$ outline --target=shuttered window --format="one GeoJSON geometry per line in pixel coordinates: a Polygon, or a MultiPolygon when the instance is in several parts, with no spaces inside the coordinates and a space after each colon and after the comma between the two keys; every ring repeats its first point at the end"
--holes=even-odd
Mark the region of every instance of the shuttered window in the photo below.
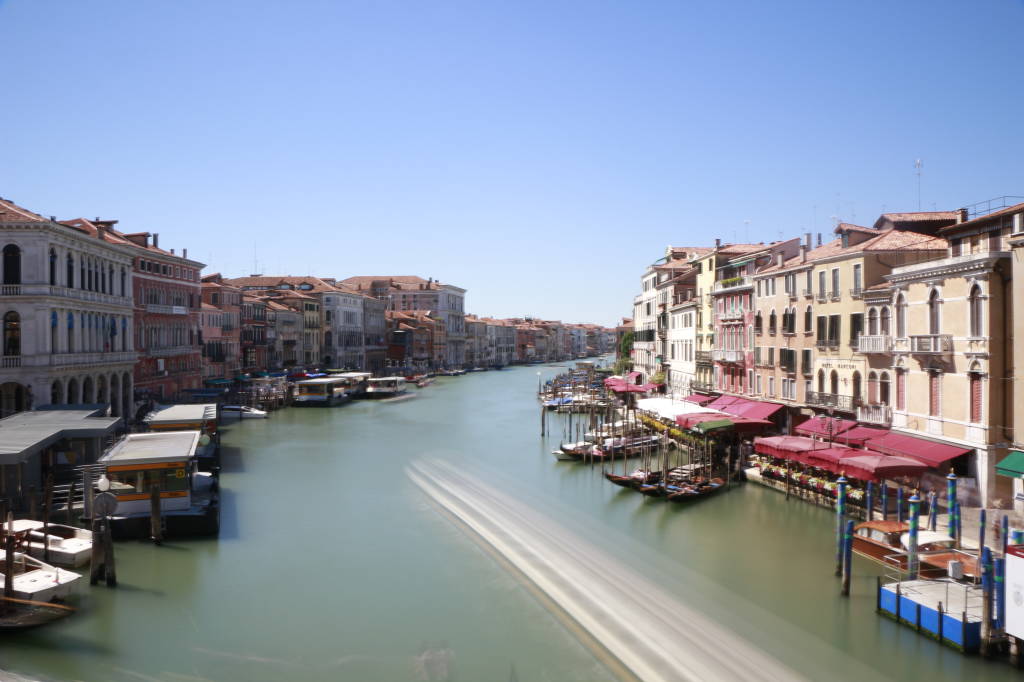
{"type": "Polygon", "coordinates": [[[982,376],[976,373],[969,374],[970,388],[970,421],[973,423],[978,423],[982,421],[982,376]]]}
{"type": "Polygon", "coordinates": [[[905,396],[905,392],[906,374],[905,370],[896,370],[896,387],[897,409],[902,411],[906,409],[905,396]]]}
{"type": "Polygon", "coordinates": [[[940,416],[940,407],[941,398],[940,394],[941,388],[941,373],[932,371],[929,375],[929,414],[932,416],[940,416]]]}

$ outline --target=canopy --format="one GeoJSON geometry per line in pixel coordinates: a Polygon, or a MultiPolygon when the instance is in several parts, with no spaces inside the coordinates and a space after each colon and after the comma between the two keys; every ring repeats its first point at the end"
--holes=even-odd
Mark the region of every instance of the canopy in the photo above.
{"type": "Polygon", "coordinates": [[[874,439],[879,438],[889,433],[888,429],[863,425],[858,425],[834,437],[833,441],[855,446],[861,446],[870,445],[870,441],[874,439]]]}
{"type": "Polygon", "coordinates": [[[766,420],[773,415],[779,410],[783,408],[783,405],[769,402],[741,399],[741,401],[725,407],[725,411],[738,416],[759,420],[766,420]]]}
{"type": "Polygon", "coordinates": [[[853,454],[842,458],[839,462],[846,474],[859,479],[869,481],[877,481],[900,476],[918,476],[928,468],[925,464],[911,458],[878,454],[870,451],[865,452],[853,450],[853,454]]]}
{"type": "Polygon", "coordinates": [[[730,428],[734,426],[734,422],[726,418],[719,418],[721,419],[703,421],[695,426],[694,428],[702,433],[706,433],[715,430],[730,428]]]}
{"type": "Polygon", "coordinates": [[[725,407],[738,402],[745,402],[744,399],[735,396],[723,395],[706,404],[708,408],[721,410],[725,407]]]}
{"type": "Polygon", "coordinates": [[[694,403],[677,400],[672,400],[666,397],[654,397],[652,398],[642,398],[637,400],[636,405],[638,409],[656,414],[662,418],[672,420],[683,414],[709,413],[713,412],[694,403]]]}
{"type": "Polygon", "coordinates": [[[1015,450],[1010,450],[1008,456],[999,461],[996,465],[996,470],[997,474],[1014,478],[1024,478],[1024,452],[1015,450]]]}
{"type": "Polygon", "coordinates": [[[851,448],[838,445],[826,448],[814,449],[805,452],[799,459],[806,464],[836,473],[842,473],[842,468],[839,463],[841,459],[848,456],[855,451],[851,448]]]}
{"type": "Polygon", "coordinates": [[[959,456],[969,453],[971,449],[936,442],[907,435],[890,432],[882,437],[870,440],[870,448],[884,454],[909,457],[933,467],[937,467],[946,462],[959,456]]]}
{"type": "Polygon", "coordinates": [[[609,384],[606,382],[607,387],[611,390],[618,393],[644,393],[655,389],[656,385],[648,383],[646,384],[638,385],[622,382],[617,382],[609,384]]]}
{"type": "Polygon", "coordinates": [[[857,426],[857,421],[833,417],[811,417],[796,427],[795,432],[809,436],[834,437],[839,434],[848,431],[857,426]]]}
{"type": "Polygon", "coordinates": [[[694,403],[700,405],[704,405],[714,400],[716,398],[713,396],[709,396],[697,394],[691,394],[681,399],[684,401],[694,403]]]}
{"type": "Polygon", "coordinates": [[[770,437],[758,437],[754,439],[754,448],[755,452],[782,458],[797,459],[799,455],[814,448],[816,444],[812,439],[798,436],[774,436],[770,437]]]}

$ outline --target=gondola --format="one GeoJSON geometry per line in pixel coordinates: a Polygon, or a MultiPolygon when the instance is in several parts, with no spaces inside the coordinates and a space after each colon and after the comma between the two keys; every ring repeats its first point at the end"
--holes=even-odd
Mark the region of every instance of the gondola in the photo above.
{"type": "Polygon", "coordinates": [[[608,472],[605,473],[605,477],[612,482],[623,487],[632,488],[647,484],[657,484],[661,478],[661,471],[644,471],[639,469],[628,475],[619,475],[608,472]]]}
{"type": "Polygon", "coordinates": [[[64,605],[17,598],[0,596],[0,631],[9,631],[25,629],[40,626],[66,617],[74,613],[76,609],[64,605]]]}
{"type": "Polygon", "coordinates": [[[668,495],[668,499],[673,502],[682,503],[688,502],[713,496],[725,489],[725,485],[721,478],[715,478],[708,482],[696,484],[682,485],[679,490],[668,495]]]}

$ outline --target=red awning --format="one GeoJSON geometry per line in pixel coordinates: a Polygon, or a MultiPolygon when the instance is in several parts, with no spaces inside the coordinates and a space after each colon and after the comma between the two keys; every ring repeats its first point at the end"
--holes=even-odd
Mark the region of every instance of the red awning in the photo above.
{"type": "Polygon", "coordinates": [[[858,425],[834,437],[834,441],[854,446],[866,446],[870,447],[870,441],[882,437],[889,433],[889,430],[882,428],[863,425],[858,425]]]}
{"type": "Polygon", "coordinates": [[[716,396],[709,396],[697,394],[692,394],[682,398],[683,401],[688,402],[694,403],[702,406],[714,400],[716,396]]]}
{"type": "Polygon", "coordinates": [[[845,457],[856,451],[844,446],[836,445],[828,448],[813,449],[803,453],[802,461],[808,465],[828,470],[834,473],[841,473],[840,460],[845,457]]]}
{"type": "Polygon", "coordinates": [[[817,445],[812,439],[796,436],[773,436],[771,437],[758,437],[754,439],[754,448],[755,452],[782,458],[802,460],[802,455],[817,445]]]}
{"type": "Polygon", "coordinates": [[[725,411],[738,416],[758,420],[767,420],[785,406],[779,404],[767,402],[741,399],[742,402],[733,404],[726,407],[725,411]]]}
{"type": "Polygon", "coordinates": [[[909,457],[922,462],[931,467],[937,467],[950,460],[962,455],[969,453],[972,449],[932,441],[898,433],[892,432],[869,442],[870,448],[884,454],[909,457]]]}
{"type": "Polygon", "coordinates": [[[834,437],[857,426],[857,422],[852,420],[838,418],[818,417],[811,417],[795,428],[795,431],[804,435],[812,435],[828,438],[829,436],[834,437]]]}
{"type": "Polygon", "coordinates": [[[716,398],[705,406],[711,409],[723,410],[724,407],[743,401],[745,399],[735,396],[723,395],[716,398]]]}
{"type": "Polygon", "coordinates": [[[899,476],[919,476],[929,467],[913,458],[884,455],[869,451],[851,451],[863,453],[844,457],[838,462],[847,475],[866,481],[878,481],[899,476]]]}

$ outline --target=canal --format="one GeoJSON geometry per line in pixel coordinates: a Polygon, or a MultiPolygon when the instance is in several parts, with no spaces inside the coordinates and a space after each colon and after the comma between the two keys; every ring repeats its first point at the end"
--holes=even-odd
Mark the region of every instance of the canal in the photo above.
{"type": "MultiPolygon", "coordinates": [[[[1017,678],[1010,666],[965,657],[874,614],[874,566],[856,558],[851,599],[842,598],[833,571],[833,516],[755,485],[741,485],[715,498],[688,506],[650,500],[604,481],[599,468],[556,462],[549,453],[562,431],[555,417],[550,443],[539,439],[536,366],[440,379],[410,400],[388,403],[360,402],[329,409],[286,409],[265,420],[230,424],[223,433],[223,513],[221,538],[213,541],[175,541],[158,548],[140,541],[117,545],[119,587],[85,589],[79,614],[53,626],[3,638],[0,668],[43,680],[337,680],[397,682],[417,679],[554,681],[618,679],[601,643],[581,633],[515,569],[450,514],[440,497],[425,494],[421,477],[446,472],[439,485],[455,496],[472,486],[479,492],[477,506],[495,529],[505,524],[527,542],[546,538],[547,560],[529,566],[555,578],[573,576],[579,600],[590,600],[603,627],[646,632],[672,620],[690,631],[669,649],[682,670],[704,669],[706,677],[734,678],[733,661],[758,662],[764,676],[855,680],[1017,678]],[[621,594],[635,595],[637,609],[617,614],[606,590],[610,581],[621,594]]],[[[547,376],[564,370],[539,368],[547,376]]]]}

